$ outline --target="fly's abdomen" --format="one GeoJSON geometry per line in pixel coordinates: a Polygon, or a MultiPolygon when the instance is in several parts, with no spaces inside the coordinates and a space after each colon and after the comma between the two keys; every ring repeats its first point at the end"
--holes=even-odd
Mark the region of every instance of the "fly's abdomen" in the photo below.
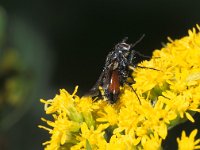
{"type": "Polygon", "coordinates": [[[117,70],[113,70],[111,74],[110,83],[108,87],[108,94],[110,98],[110,100],[112,103],[116,102],[117,99],[120,92],[120,85],[119,74],[117,70]]]}

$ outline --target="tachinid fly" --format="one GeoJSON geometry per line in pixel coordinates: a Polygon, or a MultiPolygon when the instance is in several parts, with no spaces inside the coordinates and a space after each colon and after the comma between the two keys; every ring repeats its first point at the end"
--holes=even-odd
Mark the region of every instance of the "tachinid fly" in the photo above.
{"type": "Polygon", "coordinates": [[[136,51],[132,49],[135,45],[141,41],[144,36],[142,36],[136,43],[132,44],[127,44],[126,42],[128,38],[124,38],[121,42],[115,45],[114,50],[110,52],[107,56],[103,70],[99,78],[96,83],[92,88],[86,95],[89,95],[93,97],[106,97],[111,104],[115,103],[117,100],[120,93],[120,86],[124,86],[122,85],[127,84],[127,78],[131,76],[131,72],[134,70],[130,70],[130,67],[134,68],[136,65],[133,61],[135,58],[136,51]],[[101,93],[99,89],[100,86],[104,91],[104,95],[101,95],[101,93]]]}

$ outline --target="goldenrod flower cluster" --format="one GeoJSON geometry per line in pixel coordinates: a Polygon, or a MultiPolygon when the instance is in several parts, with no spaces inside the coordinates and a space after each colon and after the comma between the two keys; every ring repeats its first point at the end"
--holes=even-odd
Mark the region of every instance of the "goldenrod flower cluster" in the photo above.
{"type": "Polygon", "coordinates": [[[178,145],[178,149],[181,150],[195,150],[200,149],[200,139],[199,139],[195,141],[195,137],[197,133],[197,129],[196,129],[194,130],[193,130],[189,136],[190,137],[187,137],[185,131],[182,132],[182,134],[181,139],[177,138],[178,145]]]}
{"type": "MultiPolygon", "coordinates": [[[[162,141],[166,138],[169,129],[179,124],[185,120],[195,122],[193,115],[200,111],[200,38],[200,33],[194,29],[189,31],[189,35],[177,40],[171,40],[160,50],[154,50],[151,61],[144,61],[137,66],[143,66],[134,69],[133,76],[135,82],[132,86],[135,92],[127,85],[123,86],[118,100],[115,104],[111,104],[105,100],[94,101],[91,97],[80,97],[76,95],[77,89],[71,95],[64,89],[60,90],[60,93],[50,100],[41,100],[45,105],[45,110],[47,114],[52,116],[52,120],[41,119],[47,123],[49,127],[39,126],[49,131],[51,139],[44,143],[46,150],[66,150],[64,149],[78,150],[82,149],[93,150],[99,149],[104,150],[143,150],[162,150],[162,141]]],[[[200,148],[200,139],[194,140],[198,130],[194,130],[188,138],[184,131],[181,138],[177,139],[179,150],[190,150],[200,148]]],[[[199,32],[200,27],[197,26],[199,32]]]]}

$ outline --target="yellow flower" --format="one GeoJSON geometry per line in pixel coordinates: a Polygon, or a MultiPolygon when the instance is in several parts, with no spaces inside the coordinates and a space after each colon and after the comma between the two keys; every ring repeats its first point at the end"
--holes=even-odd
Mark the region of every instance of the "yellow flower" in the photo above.
{"type": "Polygon", "coordinates": [[[56,150],[60,148],[60,146],[65,144],[66,143],[74,143],[76,140],[73,135],[73,133],[78,132],[80,127],[78,123],[70,121],[65,117],[58,116],[60,117],[56,118],[55,122],[45,120],[44,118],[43,121],[46,121],[48,125],[49,125],[54,128],[53,129],[49,129],[42,126],[38,126],[41,128],[43,128],[49,131],[50,134],[52,134],[51,140],[47,142],[44,143],[44,145],[47,145],[46,150],[56,150]]]}
{"type": "Polygon", "coordinates": [[[108,122],[112,127],[112,125],[116,125],[118,122],[118,115],[116,109],[114,108],[110,105],[106,105],[101,111],[101,109],[97,112],[98,116],[97,121],[100,122],[108,122]]]}
{"type": "Polygon", "coordinates": [[[181,150],[191,150],[200,149],[200,139],[195,140],[195,137],[198,131],[196,128],[195,130],[193,130],[189,136],[190,137],[187,137],[185,131],[182,132],[182,134],[181,139],[177,138],[178,145],[178,149],[181,150]]]}
{"type": "Polygon", "coordinates": [[[86,123],[82,123],[81,127],[81,131],[80,135],[75,138],[79,141],[80,141],[80,142],[76,144],[77,145],[71,147],[72,150],[79,150],[84,148],[85,150],[86,146],[86,141],[88,140],[89,143],[92,149],[103,149],[101,150],[105,149],[107,141],[106,143],[106,141],[104,137],[105,132],[104,130],[110,125],[106,124],[102,124],[98,126],[96,130],[95,130],[93,126],[90,128],[89,129],[86,123]]]}
{"type": "MultiPolygon", "coordinates": [[[[200,33],[194,29],[189,31],[189,35],[178,40],[174,40],[169,39],[171,43],[167,43],[161,50],[155,50],[151,60],[142,62],[137,66],[143,66],[134,69],[133,76],[135,82],[132,86],[135,91],[134,92],[130,86],[124,85],[121,88],[119,98],[115,104],[111,104],[107,101],[103,100],[94,101],[91,97],[80,97],[76,95],[77,87],[71,95],[65,90],[60,90],[60,94],[56,95],[54,99],[40,101],[45,105],[46,114],[52,116],[52,120],[41,119],[51,127],[38,126],[47,130],[51,135],[51,139],[44,143],[46,150],[70,149],[74,150],[81,149],[117,149],[121,150],[132,149],[157,150],[162,149],[161,143],[166,137],[170,129],[186,120],[190,120],[191,122],[195,122],[193,116],[196,112],[200,112],[200,37],[200,33]]],[[[200,148],[199,144],[200,140],[194,140],[197,130],[194,130],[188,138],[183,131],[182,139],[177,139],[181,150],[185,147],[189,149],[196,149],[200,148]]],[[[103,88],[100,92],[104,93],[103,88]]],[[[196,27],[200,30],[199,26],[196,27]]]]}
{"type": "Polygon", "coordinates": [[[56,113],[60,114],[63,113],[65,117],[66,116],[67,116],[72,120],[76,121],[81,122],[83,119],[80,113],[78,113],[77,109],[75,107],[75,102],[80,98],[76,96],[73,94],[77,91],[77,87],[76,86],[75,92],[71,95],[65,90],[64,89],[60,90],[60,95],[56,95],[54,99],[53,100],[49,100],[45,101],[46,100],[41,100],[41,102],[45,103],[45,110],[47,114],[51,114],[56,113]]]}
{"type": "Polygon", "coordinates": [[[142,143],[143,149],[146,150],[161,150],[161,145],[162,139],[157,135],[159,134],[154,133],[154,135],[150,134],[152,135],[146,136],[146,138],[143,138],[142,143]]]}

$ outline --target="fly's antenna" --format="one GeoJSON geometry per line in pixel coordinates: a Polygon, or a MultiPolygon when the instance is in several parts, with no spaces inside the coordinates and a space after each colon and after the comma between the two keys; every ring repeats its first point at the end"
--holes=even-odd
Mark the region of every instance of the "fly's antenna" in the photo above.
{"type": "Polygon", "coordinates": [[[145,34],[143,34],[134,44],[130,44],[131,48],[135,47],[138,43],[140,43],[145,36],[145,34]]]}

